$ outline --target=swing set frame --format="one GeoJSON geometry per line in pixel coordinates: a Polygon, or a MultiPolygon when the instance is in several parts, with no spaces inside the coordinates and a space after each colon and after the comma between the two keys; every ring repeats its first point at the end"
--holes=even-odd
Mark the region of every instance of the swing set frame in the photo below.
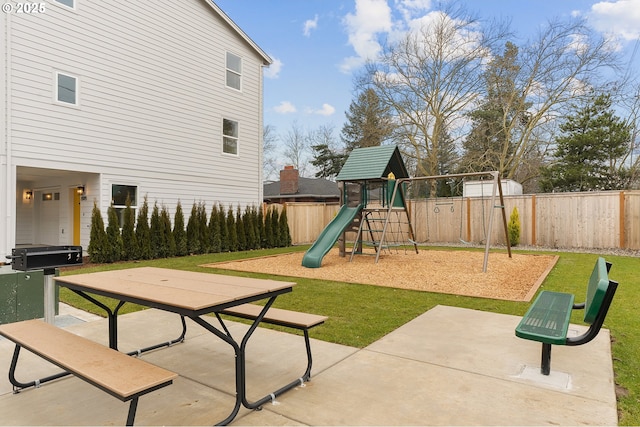
{"type": "MultiPolygon", "coordinates": [[[[476,172],[456,174],[437,175],[433,176],[418,177],[400,178],[395,181],[394,189],[389,202],[389,211],[387,218],[389,217],[395,201],[396,197],[398,197],[399,189],[403,188],[403,184],[418,181],[426,181],[453,178],[460,178],[486,176],[491,176],[492,180],[491,211],[489,217],[488,231],[486,232],[484,258],[483,265],[483,272],[487,271],[489,251],[491,244],[491,231],[493,227],[495,208],[500,208],[502,215],[502,222],[504,231],[506,238],[506,244],[509,258],[512,258],[511,248],[508,236],[508,231],[505,207],[500,175],[498,171],[488,171],[486,172],[476,172]],[[496,198],[499,197],[500,204],[496,206],[496,198]]],[[[380,247],[383,246],[388,223],[385,223],[380,240],[380,247]]],[[[377,263],[380,252],[379,250],[376,255],[376,263],[377,263]]]]}

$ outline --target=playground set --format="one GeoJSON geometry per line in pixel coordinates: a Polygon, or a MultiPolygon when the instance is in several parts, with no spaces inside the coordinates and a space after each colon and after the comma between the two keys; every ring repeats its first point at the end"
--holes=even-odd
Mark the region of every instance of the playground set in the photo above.
{"type": "MultiPolygon", "coordinates": [[[[407,199],[408,187],[424,181],[459,179],[475,176],[490,176],[492,185],[491,206],[501,209],[505,236],[507,236],[507,223],[501,184],[499,173],[495,171],[420,177],[410,177],[397,146],[391,145],[354,149],[336,178],[341,190],[341,208],[333,219],[325,228],[303,257],[302,266],[310,268],[320,268],[325,255],[339,242],[340,256],[346,257],[347,233],[355,233],[349,261],[352,261],[355,255],[364,255],[363,246],[374,247],[376,264],[383,251],[402,246],[418,253],[419,249],[412,218],[410,203],[407,199]],[[500,204],[496,205],[496,197],[499,197],[500,204]]],[[[485,229],[485,252],[483,272],[487,271],[490,240],[485,229]]],[[[488,229],[493,229],[494,209],[490,211],[488,229]]],[[[511,258],[511,249],[507,238],[507,250],[511,258]]],[[[453,212],[452,202],[447,202],[453,212]]],[[[435,211],[440,210],[436,203],[435,211]]]]}

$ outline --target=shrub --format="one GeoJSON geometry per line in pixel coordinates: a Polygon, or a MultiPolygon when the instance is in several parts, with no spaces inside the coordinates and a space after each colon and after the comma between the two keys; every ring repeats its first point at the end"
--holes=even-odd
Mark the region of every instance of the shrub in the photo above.
{"type": "Polygon", "coordinates": [[[186,227],[187,243],[188,253],[192,254],[196,254],[200,253],[200,232],[198,229],[200,223],[198,217],[198,206],[194,200],[192,207],[190,216],[186,227]]]}
{"type": "Polygon", "coordinates": [[[244,218],[241,209],[239,204],[236,211],[236,229],[238,244],[237,250],[242,251],[247,250],[247,237],[245,227],[244,218]]]}
{"type": "Polygon", "coordinates": [[[144,260],[151,259],[151,249],[150,232],[148,214],[148,201],[146,195],[142,207],[139,209],[136,226],[136,237],[138,245],[137,248],[136,259],[142,259],[144,260]]]}
{"type": "Polygon", "coordinates": [[[226,219],[227,223],[228,241],[228,247],[229,251],[234,252],[238,250],[238,240],[236,222],[234,216],[233,206],[229,204],[229,207],[226,219]]]}
{"type": "Polygon", "coordinates": [[[175,256],[176,252],[176,245],[174,237],[172,232],[170,216],[167,209],[164,205],[161,209],[160,218],[162,225],[162,230],[164,234],[163,242],[165,243],[165,257],[171,257],[175,256]]]}
{"type": "Polygon", "coordinates": [[[280,247],[286,247],[291,246],[291,238],[286,211],[286,207],[284,207],[280,215],[279,222],[279,229],[280,247]]]}
{"type": "Polygon", "coordinates": [[[519,243],[521,226],[518,212],[517,207],[514,207],[510,216],[510,219],[507,228],[509,237],[509,241],[511,246],[517,246],[519,243]]]}
{"type": "Polygon", "coordinates": [[[134,212],[131,206],[131,199],[127,193],[126,204],[123,213],[122,235],[123,249],[123,260],[133,260],[137,251],[137,247],[138,245],[135,233],[135,217],[134,212]]]}
{"type": "Polygon", "coordinates": [[[213,253],[220,253],[221,249],[220,220],[218,207],[214,204],[212,208],[208,226],[209,231],[210,247],[210,251],[213,253]]]}
{"type": "Polygon", "coordinates": [[[87,251],[91,262],[99,263],[106,262],[106,254],[105,254],[107,243],[107,238],[101,213],[95,201],[92,212],[90,238],[90,242],[87,251]]]}
{"type": "Polygon", "coordinates": [[[180,200],[178,201],[174,218],[173,238],[174,238],[176,248],[176,252],[175,252],[177,256],[184,256],[188,254],[187,243],[187,238],[184,223],[184,216],[180,200]]]}
{"type": "Polygon", "coordinates": [[[110,263],[122,260],[123,246],[122,236],[120,230],[119,222],[115,208],[111,205],[108,209],[108,225],[106,229],[107,245],[105,249],[105,261],[110,263]]]}
{"type": "Polygon", "coordinates": [[[221,252],[229,252],[229,237],[228,226],[225,212],[224,208],[221,203],[218,208],[218,214],[220,229],[221,248],[221,252]]]}

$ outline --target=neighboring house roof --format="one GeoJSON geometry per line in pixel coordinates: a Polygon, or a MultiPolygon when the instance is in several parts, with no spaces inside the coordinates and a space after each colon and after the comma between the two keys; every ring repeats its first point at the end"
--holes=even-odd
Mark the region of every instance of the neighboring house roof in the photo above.
{"type": "Polygon", "coordinates": [[[280,194],[280,181],[263,184],[263,195],[264,199],[275,198],[301,198],[305,197],[318,198],[340,198],[340,192],[336,183],[325,179],[313,179],[300,177],[298,183],[298,192],[293,194],[280,194]]]}
{"type": "Polygon", "coordinates": [[[409,175],[397,146],[393,145],[385,145],[381,146],[369,147],[355,149],[351,152],[336,179],[338,181],[353,181],[386,178],[392,171],[396,178],[408,178],[409,175]]]}
{"type": "Polygon", "coordinates": [[[253,40],[232,20],[214,1],[210,0],[206,0],[206,3],[210,5],[236,32],[254,49],[256,50],[263,59],[264,65],[270,65],[273,61],[253,40]]]}

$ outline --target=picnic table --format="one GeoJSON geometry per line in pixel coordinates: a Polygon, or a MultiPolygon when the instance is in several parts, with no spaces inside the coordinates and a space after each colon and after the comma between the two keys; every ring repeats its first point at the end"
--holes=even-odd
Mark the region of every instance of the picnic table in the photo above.
{"type": "Polygon", "coordinates": [[[109,327],[110,347],[117,349],[117,311],[126,301],[178,314],[183,318],[183,328],[185,328],[184,317],[189,318],[230,345],[235,352],[236,402],[229,416],[218,424],[227,424],[235,418],[241,406],[246,400],[246,386],[245,351],[246,343],[273,303],[278,295],[290,292],[295,283],[263,279],[259,279],[149,267],[55,277],[56,284],[67,288],[93,302],[99,302],[90,294],[105,296],[120,301],[116,309],[112,310],[100,303],[97,304],[106,309],[109,317],[109,327]],[[225,310],[248,303],[267,300],[241,341],[234,339],[223,324],[219,314],[225,310]],[[215,312],[222,326],[218,327],[202,317],[215,312]]]}

